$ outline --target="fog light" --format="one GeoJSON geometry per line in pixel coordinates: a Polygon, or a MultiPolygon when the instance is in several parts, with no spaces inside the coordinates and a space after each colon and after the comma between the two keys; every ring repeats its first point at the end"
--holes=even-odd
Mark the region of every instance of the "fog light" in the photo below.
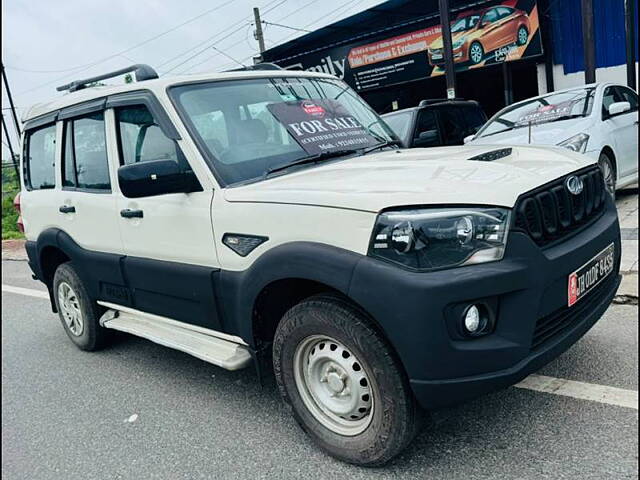
{"type": "Polygon", "coordinates": [[[467,310],[464,317],[464,326],[467,333],[472,334],[476,334],[480,331],[481,327],[481,317],[479,309],[476,305],[471,305],[467,310]]]}

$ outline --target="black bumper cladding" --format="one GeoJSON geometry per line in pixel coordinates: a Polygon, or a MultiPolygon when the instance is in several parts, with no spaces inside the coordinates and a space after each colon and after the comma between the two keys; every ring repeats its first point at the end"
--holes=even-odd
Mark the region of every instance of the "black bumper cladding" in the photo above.
{"type": "Polygon", "coordinates": [[[561,240],[543,247],[536,243],[527,232],[515,231],[510,233],[503,261],[428,273],[411,272],[368,258],[362,259],[355,268],[349,295],[372,314],[386,334],[406,368],[414,393],[424,408],[436,408],[455,404],[513,384],[539,369],[570,347],[595,324],[610,304],[620,283],[619,270],[621,246],[617,214],[612,199],[607,195],[599,213],[580,229],[573,230],[561,240]],[[607,276],[570,307],[568,300],[568,277],[612,244],[614,248],[614,267],[607,276]],[[469,305],[476,303],[488,304],[495,312],[495,331],[483,337],[469,339],[459,336],[460,314],[469,305]]]}

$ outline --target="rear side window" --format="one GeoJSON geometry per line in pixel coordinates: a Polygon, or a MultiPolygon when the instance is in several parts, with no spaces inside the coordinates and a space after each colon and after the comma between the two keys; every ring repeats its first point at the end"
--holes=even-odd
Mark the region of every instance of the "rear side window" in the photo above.
{"type": "Polygon", "coordinates": [[[462,107],[461,110],[462,115],[466,130],[465,132],[465,136],[477,133],[482,126],[483,126],[487,119],[484,113],[480,108],[468,107],[462,107]]]}
{"type": "Polygon", "coordinates": [[[104,113],[100,112],[88,116],[66,121],[64,129],[63,176],[63,187],[87,190],[110,191],[110,181],[105,132],[104,113]]]}
{"type": "Polygon", "coordinates": [[[155,121],[150,111],[143,105],[117,108],[116,112],[121,160],[121,164],[127,165],[135,163],[158,160],[172,160],[180,163],[184,161],[178,146],[175,141],[167,137],[155,121]]]}
{"type": "Polygon", "coordinates": [[[27,186],[31,189],[49,189],[55,187],[55,157],[56,125],[51,125],[28,133],[25,168],[27,186]]]}

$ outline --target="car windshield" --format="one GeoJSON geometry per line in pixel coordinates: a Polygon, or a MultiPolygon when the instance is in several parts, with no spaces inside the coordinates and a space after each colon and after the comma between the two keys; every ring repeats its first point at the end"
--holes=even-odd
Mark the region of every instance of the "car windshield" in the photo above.
{"type": "Polygon", "coordinates": [[[392,131],[368,105],[344,83],[336,79],[305,77],[275,77],[243,80],[217,81],[180,85],[170,89],[170,95],[192,135],[217,175],[227,186],[266,177],[269,172],[279,171],[285,166],[306,158],[328,159],[355,153],[362,153],[369,148],[397,140],[392,131]]]}
{"type": "Polygon", "coordinates": [[[406,139],[412,122],[411,121],[412,114],[409,110],[405,112],[397,113],[385,115],[382,117],[387,124],[396,134],[402,140],[406,139]]]}
{"type": "Polygon", "coordinates": [[[588,116],[592,112],[595,88],[585,88],[565,92],[555,93],[507,107],[495,115],[478,133],[476,138],[484,137],[524,127],[588,116]]]}
{"type": "Polygon", "coordinates": [[[461,18],[456,21],[452,24],[451,28],[451,32],[453,33],[465,31],[474,28],[480,18],[479,15],[469,15],[469,16],[461,18]]]}

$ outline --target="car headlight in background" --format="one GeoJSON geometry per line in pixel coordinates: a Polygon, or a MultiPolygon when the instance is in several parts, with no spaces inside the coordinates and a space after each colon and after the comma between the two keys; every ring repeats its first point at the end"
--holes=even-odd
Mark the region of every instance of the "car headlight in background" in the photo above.
{"type": "Polygon", "coordinates": [[[569,149],[575,152],[584,153],[586,150],[589,138],[589,134],[581,133],[576,135],[575,135],[568,139],[558,144],[558,145],[569,149]]]}
{"type": "Polygon", "coordinates": [[[427,271],[488,262],[502,259],[505,250],[509,219],[509,209],[494,207],[428,209],[385,212],[379,215],[373,234],[369,251],[370,256],[385,260],[414,270],[427,271]]]}
{"type": "Polygon", "coordinates": [[[464,39],[460,39],[453,42],[452,47],[452,49],[459,49],[465,42],[465,40],[464,39]]]}

